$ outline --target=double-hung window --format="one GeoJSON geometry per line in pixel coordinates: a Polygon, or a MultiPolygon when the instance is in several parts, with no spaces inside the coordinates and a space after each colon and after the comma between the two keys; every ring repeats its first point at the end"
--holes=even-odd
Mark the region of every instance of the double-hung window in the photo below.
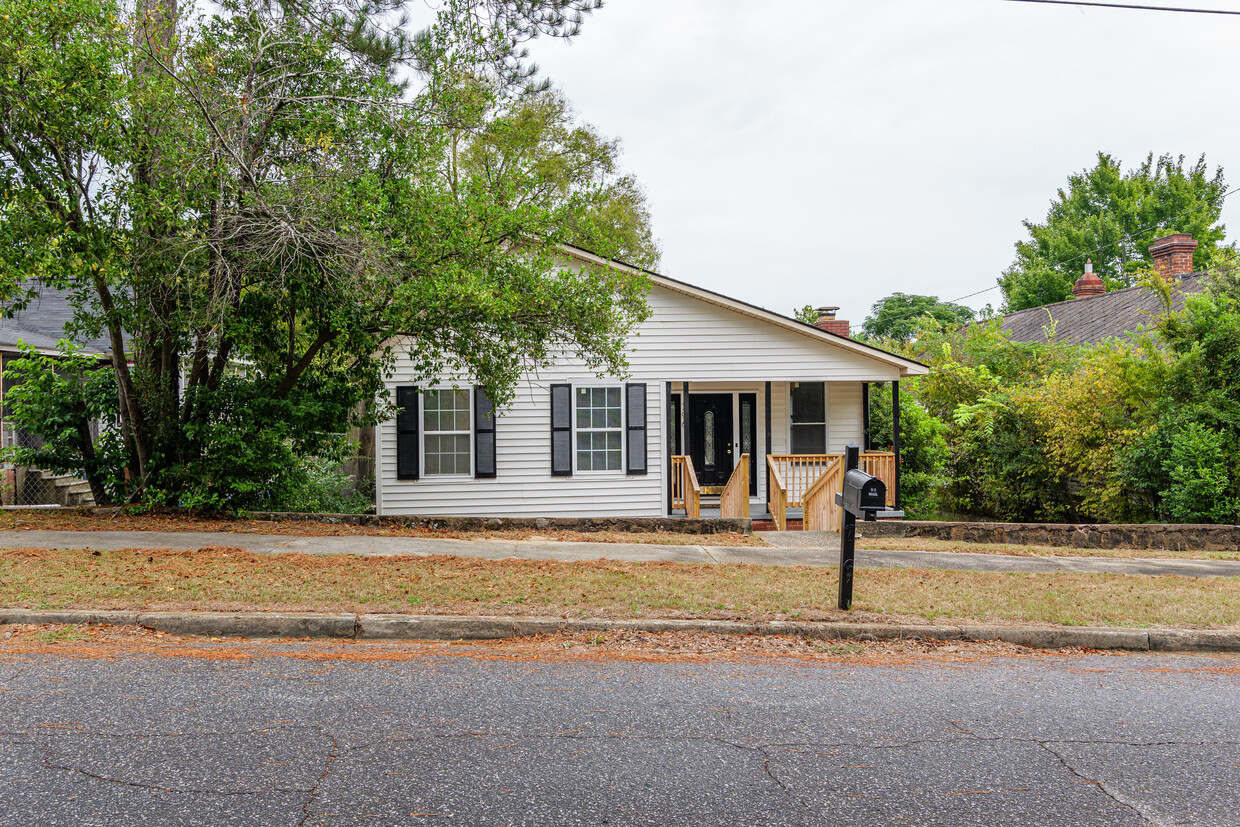
{"type": "Polygon", "coordinates": [[[471,462],[471,412],[470,391],[461,389],[428,390],[422,394],[423,414],[423,456],[424,474],[428,476],[443,475],[468,475],[472,473],[471,462]]]}
{"type": "Polygon", "coordinates": [[[617,386],[605,387],[576,387],[574,395],[576,430],[576,466],[578,471],[619,471],[623,469],[623,434],[621,388],[617,386]]]}
{"type": "Polygon", "coordinates": [[[622,472],[629,475],[643,475],[648,472],[647,453],[647,385],[637,382],[611,386],[578,386],[557,383],[550,386],[550,469],[552,477],[570,477],[576,472],[622,472]]]}
{"type": "Polygon", "coordinates": [[[400,385],[395,388],[396,406],[396,479],[417,481],[420,477],[473,476],[480,479],[493,479],[497,477],[496,452],[496,413],[493,404],[483,388],[419,390],[416,385],[400,385]]]}

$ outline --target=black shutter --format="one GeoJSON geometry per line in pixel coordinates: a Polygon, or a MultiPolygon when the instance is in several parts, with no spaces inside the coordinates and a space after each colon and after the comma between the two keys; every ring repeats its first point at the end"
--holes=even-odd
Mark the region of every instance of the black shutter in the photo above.
{"type": "Polygon", "coordinates": [[[551,398],[551,475],[556,476],[572,476],[572,395],[571,384],[554,384],[550,386],[551,398]]]}
{"type": "Polygon", "coordinates": [[[497,477],[496,464],[496,445],[494,405],[482,387],[475,387],[474,396],[475,438],[475,478],[493,478],[497,477]]]}
{"type": "Polygon", "coordinates": [[[625,385],[626,397],[627,430],[626,437],[626,473],[632,475],[647,475],[647,408],[647,386],[642,383],[631,383],[625,385]]]}
{"type": "Polygon", "coordinates": [[[396,420],[397,440],[397,480],[417,480],[419,476],[419,399],[418,388],[414,386],[396,386],[396,402],[398,409],[396,420]]]}

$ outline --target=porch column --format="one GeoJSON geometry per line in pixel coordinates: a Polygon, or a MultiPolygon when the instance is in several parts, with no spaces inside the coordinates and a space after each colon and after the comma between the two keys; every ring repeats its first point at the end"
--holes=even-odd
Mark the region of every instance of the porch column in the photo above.
{"type": "Polygon", "coordinates": [[[900,449],[900,404],[899,381],[895,379],[892,383],[892,420],[893,450],[895,466],[894,479],[894,500],[896,509],[901,509],[900,478],[901,474],[900,449]]]}
{"type": "Polygon", "coordinates": [[[665,420],[664,427],[666,446],[666,494],[667,516],[672,516],[673,487],[672,470],[672,456],[675,450],[674,433],[672,422],[673,417],[672,394],[672,382],[668,380],[665,384],[665,420]]]}
{"type": "Polygon", "coordinates": [[[869,399],[869,382],[863,382],[861,386],[862,394],[862,413],[863,435],[863,452],[869,452],[871,449],[870,424],[869,399]]]}
{"type": "MultiPolygon", "coordinates": [[[[759,492],[769,486],[768,460],[771,453],[772,431],[772,382],[766,381],[764,388],[764,408],[765,416],[764,439],[764,461],[758,470],[759,492]]],[[[767,490],[765,499],[769,504],[771,497],[769,490],[767,490]]]]}

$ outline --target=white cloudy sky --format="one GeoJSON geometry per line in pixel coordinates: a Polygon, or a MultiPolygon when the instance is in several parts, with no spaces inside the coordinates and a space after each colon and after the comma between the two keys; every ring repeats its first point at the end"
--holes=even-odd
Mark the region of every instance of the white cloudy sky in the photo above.
{"type": "MultiPolygon", "coordinates": [[[[1091,165],[1101,149],[1135,167],[1149,151],[1207,157],[1240,184],[1240,120],[1232,91],[1240,73],[1240,16],[1174,14],[985,0],[609,0],[572,43],[536,42],[535,55],[547,76],[568,93],[582,118],[623,141],[626,165],[645,185],[664,253],[661,272],[785,313],[805,304],[842,306],[841,316],[859,324],[873,302],[895,291],[930,294],[949,300],[985,289],[1011,260],[1025,218],[1041,218],[1068,174],[1091,165]]],[[[998,290],[966,299],[972,307],[1001,302],[998,290]]],[[[1223,217],[1240,233],[1240,194],[1223,217]]],[[[1240,10],[1240,0],[1198,0],[1205,7],[1240,10]]]]}

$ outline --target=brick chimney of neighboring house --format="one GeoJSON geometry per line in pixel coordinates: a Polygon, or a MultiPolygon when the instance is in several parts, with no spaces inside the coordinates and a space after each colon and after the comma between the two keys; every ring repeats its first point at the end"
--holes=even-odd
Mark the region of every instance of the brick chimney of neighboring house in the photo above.
{"type": "Polygon", "coordinates": [[[819,317],[813,326],[825,331],[846,337],[850,337],[850,323],[845,320],[836,320],[836,312],[840,308],[836,306],[830,306],[816,308],[819,317]]]}
{"type": "Polygon", "coordinates": [[[1150,245],[1149,250],[1153,263],[1165,281],[1172,283],[1193,272],[1193,254],[1198,244],[1189,234],[1177,233],[1157,239],[1150,245]]]}
{"type": "Polygon", "coordinates": [[[1092,272],[1092,260],[1087,260],[1084,273],[1074,284],[1072,291],[1075,298],[1084,298],[1105,293],[1106,289],[1105,285],[1099,277],[1092,272]]]}

